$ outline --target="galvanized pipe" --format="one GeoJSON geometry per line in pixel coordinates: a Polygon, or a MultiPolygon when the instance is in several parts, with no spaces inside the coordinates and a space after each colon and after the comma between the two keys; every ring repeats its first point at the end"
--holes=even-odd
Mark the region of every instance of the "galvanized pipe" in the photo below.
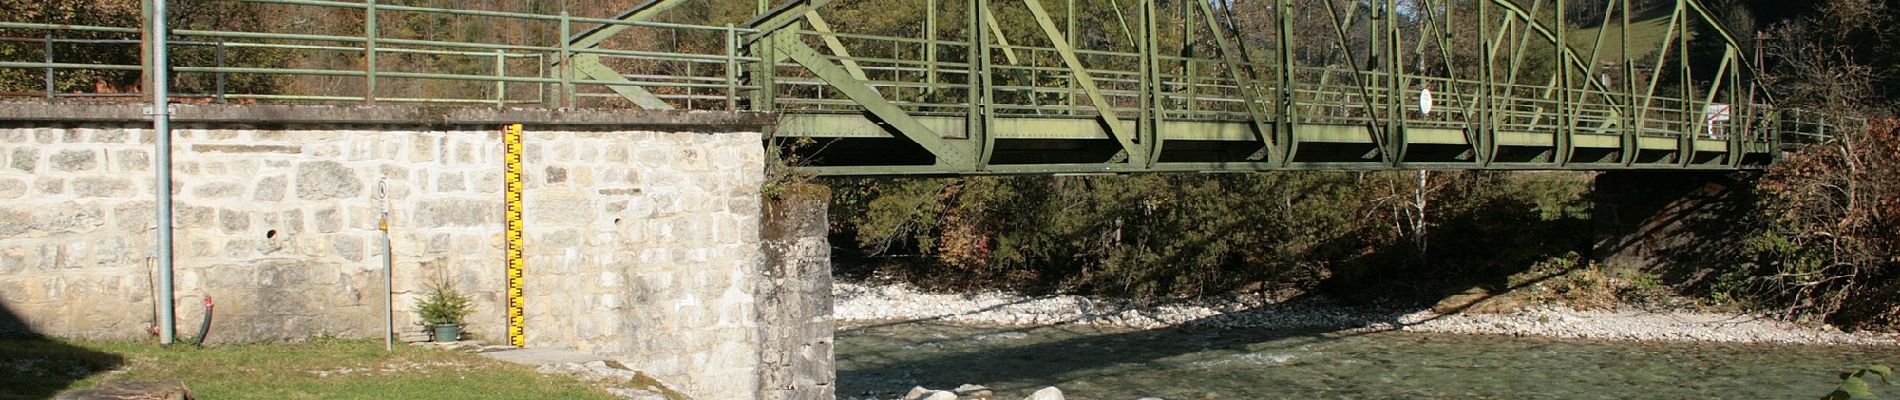
{"type": "Polygon", "coordinates": [[[152,21],[152,107],[154,134],[156,213],[158,289],[160,344],[167,345],[173,343],[176,337],[173,277],[173,253],[171,181],[171,134],[169,104],[169,56],[168,51],[167,0],[155,0],[152,21]]]}

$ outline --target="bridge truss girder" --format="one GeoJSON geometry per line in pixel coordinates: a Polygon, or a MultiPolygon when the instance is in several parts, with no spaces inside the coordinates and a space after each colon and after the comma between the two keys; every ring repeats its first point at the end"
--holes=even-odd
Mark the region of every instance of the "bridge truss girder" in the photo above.
{"type": "MultiPolygon", "coordinates": [[[[1311,169],[1733,169],[1766,165],[1778,152],[1772,111],[1754,105],[1765,96],[1747,82],[1753,71],[1735,38],[1699,0],[1678,0],[1666,12],[1667,28],[1652,52],[1638,54],[1630,0],[1609,1],[1585,48],[1576,46],[1573,22],[1552,11],[1569,9],[1565,0],[1260,0],[1272,15],[1263,25],[1241,20],[1231,2],[1185,1],[1178,10],[1162,10],[1157,0],[1107,0],[1117,23],[1078,26],[1076,0],[1058,0],[1064,8],[1052,10],[1041,0],[968,0],[952,15],[936,0],[925,0],[924,30],[916,37],[854,33],[858,20],[837,26],[823,17],[838,5],[829,0],[795,0],[767,9],[746,24],[748,57],[758,59],[746,73],[750,109],[782,113],[773,145],[816,174],[908,174],[1119,173],[1154,171],[1228,172],[1311,169]],[[1695,31],[1721,38],[1723,56],[1707,82],[1696,82],[1687,54],[1695,31]],[[1603,51],[1611,37],[1621,42],[1621,55],[1603,51]],[[1082,43],[1084,37],[1125,39],[1082,43]],[[1715,118],[1725,104],[1727,119],[1715,118]]],[[[654,0],[621,16],[629,20],[650,17],[684,0],[654,0]]],[[[618,93],[644,108],[668,106],[628,85],[618,93]]],[[[618,78],[584,56],[572,62],[597,80],[618,78]]],[[[599,46],[612,31],[595,30],[573,37],[575,46],[599,46]]]]}

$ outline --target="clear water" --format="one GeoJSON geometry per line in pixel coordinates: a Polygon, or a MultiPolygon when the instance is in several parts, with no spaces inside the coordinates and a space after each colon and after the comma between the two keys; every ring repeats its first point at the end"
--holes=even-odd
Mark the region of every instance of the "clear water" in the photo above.
{"type": "MultiPolygon", "coordinates": [[[[1133,399],[1149,396],[1172,399],[1341,398],[1575,399],[1686,398],[1760,399],[1818,399],[1834,389],[1839,373],[1872,363],[1900,364],[1900,348],[1861,347],[1607,342],[1500,336],[1426,334],[1389,332],[1357,334],[1198,328],[1129,331],[1076,327],[1014,328],[980,328],[912,322],[838,331],[836,346],[840,398],[895,398],[916,384],[940,390],[971,382],[994,388],[1001,399],[1018,399],[1043,386],[1058,386],[1071,399],[1133,399]]],[[[1881,393],[1900,393],[1900,387],[1887,387],[1881,393]]]]}

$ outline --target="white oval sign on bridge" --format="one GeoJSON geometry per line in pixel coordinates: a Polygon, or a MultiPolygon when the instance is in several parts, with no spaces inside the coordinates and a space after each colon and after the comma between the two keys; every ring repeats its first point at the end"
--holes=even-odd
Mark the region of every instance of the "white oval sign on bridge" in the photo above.
{"type": "Polygon", "coordinates": [[[1431,114],[1434,104],[1434,98],[1432,93],[1428,88],[1422,90],[1419,96],[1419,102],[1422,115],[1428,116],[1431,114]]]}

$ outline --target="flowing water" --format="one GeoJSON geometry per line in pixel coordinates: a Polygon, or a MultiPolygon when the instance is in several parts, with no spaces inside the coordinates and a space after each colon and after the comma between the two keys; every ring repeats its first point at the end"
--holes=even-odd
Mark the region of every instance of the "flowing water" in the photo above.
{"type": "MultiPolygon", "coordinates": [[[[995,389],[1000,399],[1018,399],[1043,386],[1058,386],[1071,399],[1135,399],[1148,396],[1170,399],[1349,398],[1406,398],[1615,399],[1638,398],[1818,399],[1836,388],[1839,373],[1873,363],[1900,364],[1900,348],[1615,342],[1496,336],[1388,332],[1360,334],[1191,328],[1133,331],[1078,327],[982,328],[912,322],[842,330],[836,335],[839,398],[897,398],[915,384],[940,390],[971,382],[995,389]]],[[[1900,385],[1876,390],[1889,395],[1900,393],[1900,385]]]]}

